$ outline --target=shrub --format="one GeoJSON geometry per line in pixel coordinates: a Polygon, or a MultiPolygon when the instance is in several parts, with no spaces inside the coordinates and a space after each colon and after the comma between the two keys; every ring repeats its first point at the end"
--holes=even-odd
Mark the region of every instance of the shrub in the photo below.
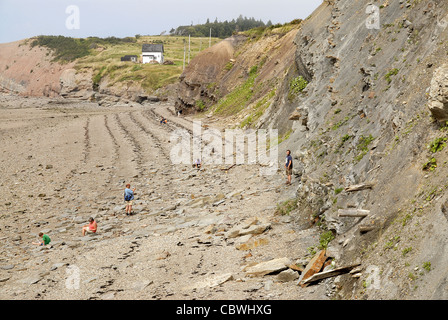
{"type": "Polygon", "coordinates": [[[400,70],[395,68],[391,70],[385,75],[386,82],[390,84],[392,80],[391,77],[398,74],[399,71],[400,70]]]}
{"type": "Polygon", "coordinates": [[[410,252],[412,251],[412,247],[409,247],[402,250],[402,255],[405,256],[410,252]]]}
{"type": "Polygon", "coordinates": [[[445,137],[441,137],[432,141],[429,145],[429,150],[433,153],[435,153],[444,149],[445,146],[446,148],[446,144],[447,138],[445,137]]]}
{"type": "Polygon", "coordinates": [[[357,147],[356,147],[359,153],[358,154],[355,158],[355,160],[359,162],[364,156],[368,151],[368,147],[371,142],[375,139],[372,135],[370,135],[367,137],[366,137],[363,135],[361,135],[361,136],[359,139],[357,147]]]}
{"type": "Polygon", "coordinates": [[[423,165],[422,170],[427,171],[434,171],[437,167],[437,160],[433,157],[430,159],[423,165]]]}
{"type": "Polygon", "coordinates": [[[291,211],[292,211],[298,207],[297,204],[297,199],[290,199],[277,204],[277,208],[275,212],[276,215],[289,215],[291,211]]]}
{"type": "Polygon", "coordinates": [[[424,262],[423,264],[423,268],[429,272],[430,270],[431,272],[431,262],[424,262]]]}
{"type": "Polygon", "coordinates": [[[256,65],[252,67],[251,68],[249,71],[249,75],[251,76],[256,74],[258,70],[258,66],[256,65]]]}
{"type": "Polygon", "coordinates": [[[90,55],[90,49],[97,48],[99,44],[104,45],[114,45],[122,43],[135,43],[136,39],[133,37],[120,38],[112,37],[103,38],[93,37],[89,37],[85,39],[80,39],[61,36],[46,36],[42,35],[35,38],[30,44],[31,47],[39,46],[48,48],[53,51],[54,57],[54,61],[68,62],[90,55]]]}
{"type": "Polygon", "coordinates": [[[228,71],[229,71],[233,68],[234,64],[232,62],[228,62],[225,67],[225,70],[228,71]]]}
{"type": "Polygon", "coordinates": [[[319,249],[327,249],[328,245],[335,237],[332,231],[326,231],[320,235],[320,241],[319,249]]]}
{"type": "Polygon", "coordinates": [[[107,69],[106,68],[104,65],[95,76],[94,76],[92,80],[93,82],[93,87],[95,90],[97,89],[100,82],[103,76],[103,72],[107,69]]]}
{"type": "Polygon", "coordinates": [[[292,100],[307,87],[308,83],[303,77],[304,76],[300,76],[292,79],[291,80],[289,84],[289,94],[288,96],[289,100],[292,100]]]}
{"type": "Polygon", "coordinates": [[[197,100],[196,103],[196,107],[201,111],[202,111],[206,108],[205,103],[201,100],[197,100]]]}
{"type": "Polygon", "coordinates": [[[332,130],[336,130],[350,120],[350,119],[347,115],[345,118],[337,123],[331,127],[332,130]]]}

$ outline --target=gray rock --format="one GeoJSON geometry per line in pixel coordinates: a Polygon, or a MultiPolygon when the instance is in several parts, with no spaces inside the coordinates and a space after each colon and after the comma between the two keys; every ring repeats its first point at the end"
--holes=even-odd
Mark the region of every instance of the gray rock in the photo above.
{"type": "Polygon", "coordinates": [[[42,280],[42,277],[38,276],[32,276],[27,278],[19,280],[19,282],[23,284],[32,285],[37,283],[42,280]]]}
{"type": "Polygon", "coordinates": [[[212,204],[214,206],[218,206],[223,203],[225,202],[225,200],[222,200],[218,201],[212,204]]]}
{"type": "Polygon", "coordinates": [[[113,300],[115,297],[116,293],[115,291],[111,291],[109,292],[108,292],[101,296],[101,299],[104,300],[113,300]]]}
{"type": "Polygon", "coordinates": [[[87,284],[95,281],[99,278],[97,277],[91,277],[93,278],[89,278],[83,281],[84,284],[87,284]]]}
{"type": "MultiPolygon", "coordinates": [[[[101,227],[101,231],[103,232],[107,232],[113,229],[113,226],[109,225],[105,225],[101,227]]],[[[98,229],[100,230],[99,226],[98,229]]]]}
{"type": "Polygon", "coordinates": [[[429,97],[429,103],[428,105],[433,117],[440,121],[444,121],[448,120],[448,64],[445,64],[435,70],[433,77],[431,81],[429,97]]]}
{"type": "Polygon", "coordinates": [[[287,269],[290,264],[290,259],[289,259],[285,257],[284,258],[280,258],[267,261],[259,263],[253,266],[246,267],[244,271],[248,274],[250,275],[257,276],[262,276],[281,271],[287,269]]]}
{"type": "Polygon", "coordinates": [[[0,269],[5,270],[10,270],[14,268],[16,266],[14,265],[3,265],[5,266],[0,266],[0,269]]]}
{"type": "Polygon", "coordinates": [[[139,281],[134,282],[133,287],[132,285],[133,290],[138,291],[140,291],[144,289],[148,286],[154,282],[151,280],[141,280],[139,281]]]}
{"type": "Polygon", "coordinates": [[[280,282],[286,282],[293,281],[299,278],[299,273],[291,269],[288,269],[281,272],[276,276],[276,280],[280,282]]]}
{"type": "Polygon", "coordinates": [[[118,212],[119,212],[123,211],[123,213],[125,209],[125,205],[118,205],[120,206],[115,206],[113,209],[113,211],[117,213],[118,212]]]}
{"type": "Polygon", "coordinates": [[[55,263],[55,265],[54,263],[50,269],[50,271],[53,271],[63,266],[68,265],[68,263],[55,263]]]}
{"type": "Polygon", "coordinates": [[[210,288],[218,286],[224,283],[233,279],[233,275],[231,273],[228,273],[216,276],[215,276],[211,278],[203,280],[204,281],[199,281],[191,285],[184,288],[182,289],[190,291],[189,290],[205,288],[210,288]]]}

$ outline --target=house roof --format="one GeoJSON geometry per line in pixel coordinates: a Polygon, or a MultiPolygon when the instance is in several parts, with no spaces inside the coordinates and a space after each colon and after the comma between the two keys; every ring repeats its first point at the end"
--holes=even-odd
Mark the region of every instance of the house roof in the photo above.
{"type": "Polygon", "coordinates": [[[143,44],[142,47],[142,52],[164,52],[164,49],[163,44],[143,44]]]}

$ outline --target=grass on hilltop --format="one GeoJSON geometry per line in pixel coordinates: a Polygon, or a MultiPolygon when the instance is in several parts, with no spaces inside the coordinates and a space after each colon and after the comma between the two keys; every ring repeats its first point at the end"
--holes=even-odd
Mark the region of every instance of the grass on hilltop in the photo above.
{"type": "MultiPolygon", "coordinates": [[[[93,70],[93,81],[95,88],[107,76],[109,86],[119,83],[130,84],[135,82],[140,84],[144,90],[150,93],[159,88],[177,81],[179,76],[183,72],[184,42],[188,50],[188,37],[174,36],[139,36],[120,39],[113,37],[105,38],[90,37],[85,39],[72,38],[60,36],[39,36],[32,39],[31,46],[43,46],[49,48],[53,53],[53,61],[65,62],[76,61],[76,70],[87,69],[93,70]],[[120,61],[123,55],[137,55],[140,59],[142,43],[160,43],[164,43],[164,59],[173,61],[174,65],[144,64],[120,61]]],[[[209,38],[191,38],[190,47],[190,61],[201,51],[209,47],[209,38]]],[[[221,40],[213,37],[211,44],[215,44],[221,40]]],[[[188,51],[185,58],[188,60],[188,51]]]]}

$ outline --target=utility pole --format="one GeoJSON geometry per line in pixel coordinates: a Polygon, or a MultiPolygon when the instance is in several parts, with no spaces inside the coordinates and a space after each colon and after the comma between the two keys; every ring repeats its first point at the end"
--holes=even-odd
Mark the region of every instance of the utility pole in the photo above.
{"type": "Polygon", "coordinates": [[[184,45],[184,51],[183,66],[183,70],[185,69],[185,65],[186,51],[186,41],[187,40],[183,39],[184,45]]]}
{"type": "Polygon", "coordinates": [[[210,27],[210,31],[209,42],[209,49],[211,46],[211,36],[212,30],[210,27]]]}
{"type": "Polygon", "coordinates": [[[190,55],[191,47],[190,34],[189,36],[189,42],[188,57],[188,65],[190,62],[190,55]]]}

